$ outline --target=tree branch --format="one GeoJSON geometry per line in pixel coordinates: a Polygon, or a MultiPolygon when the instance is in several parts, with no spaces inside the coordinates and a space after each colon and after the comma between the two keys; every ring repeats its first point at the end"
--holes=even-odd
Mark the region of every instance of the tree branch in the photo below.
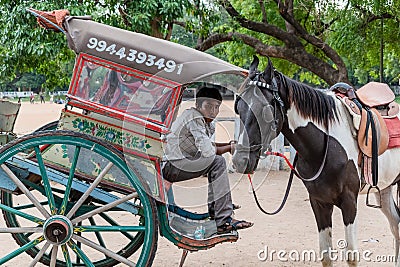
{"type": "Polygon", "coordinates": [[[279,7],[279,11],[282,17],[293,26],[298,34],[305,40],[322,51],[336,64],[339,69],[347,69],[341,57],[337,53],[334,49],[333,49],[323,41],[315,36],[309,34],[300,24],[295,18],[288,13],[288,7],[281,5],[281,0],[275,0],[279,7]]]}
{"type": "Polygon", "coordinates": [[[132,23],[130,22],[128,18],[130,16],[123,10],[122,6],[120,6],[118,7],[119,13],[120,13],[122,18],[125,25],[129,27],[132,27],[132,23]]]}
{"type": "Polygon", "coordinates": [[[209,49],[218,44],[229,41],[233,41],[233,33],[223,33],[219,34],[213,34],[210,36],[200,44],[199,44],[194,48],[200,51],[205,51],[209,49]]]}
{"type": "Polygon", "coordinates": [[[287,46],[292,47],[303,46],[301,42],[292,34],[287,32],[276,26],[266,23],[262,23],[249,20],[241,15],[231,4],[228,0],[219,0],[219,2],[225,9],[231,17],[235,20],[243,27],[253,31],[263,33],[273,37],[284,42],[287,46]]]}
{"type": "Polygon", "coordinates": [[[367,26],[368,24],[372,22],[383,18],[386,19],[397,19],[396,17],[391,14],[387,13],[384,13],[380,15],[376,15],[371,12],[370,11],[363,8],[359,5],[354,5],[354,9],[355,8],[361,12],[366,18],[365,24],[364,22],[363,24],[363,28],[367,26]]]}
{"type": "Polygon", "coordinates": [[[331,85],[339,81],[343,81],[348,82],[347,73],[341,74],[339,70],[337,70],[327,63],[305,51],[304,47],[299,47],[296,49],[278,46],[272,46],[265,44],[257,38],[244,34],[231,32],[226,34],[215,34],[206,39],[202,44],[195,48],[201,51],[204,51],[218,44],[229,41],[240,40],[247,45],[254,48],[259,55],[284,59],[309,70],[316,75],[320,77],[323,77],[326,82],[331,85]]]}
{"type": "MultiPolygon", "coordinates": [[[[293,0],[286,0],[285,7],[286,5],[287,9],[288,15],[289,13],[292,17],[294,16],[293,9],[293,0]]],[[[295,29],[289,22],[285,21],[286,28],[288,33],[294,34],[295,33],[295,29]]]]}
{"type": "Polygon", "coordinates": [[[172,35],[173,25],[174,23],[173,22],[169,22],[167,26],[167,33],[164,39],[166,40],[170,40],[172,35]]]}
{"type": "Polygon", "coordinates": [[[218,0],[218,3],[225,9],[232,19],[239,23],[243,27],[257,33],[262,33],[275,38],[285,44],[282,46],[269,46],[258,39],[249,35],[238,33],[215,34],[198,44],[197,49],[204,51],[217,44],[229,41],[239,40],[245,44],[255,49],[257,53],[264,56],[268,56],[285,59],[299,66],[306,68],[318,76],[322,78],[330,85],[340,81],[349,82],[347,73],[347,69],[341,57],[328,45],[321,39],[309,33],[294,17],[293,5],[293,0],[274,0],[277,4],[280,13],[287,23],[287,31],[269,23],[253,21],[248,19],[239,13],[232,5],[229,0],[218,0]],[[329,62],[316,56],[307,52],[303,44],[303,40],[320,50],[330,59],[329,62]]]}
{"type": "Polygon", "coordinates": [[[186,22],[184,22],[175,20],[174,19],[173,24],[180,26],[184,28],[186,28],[186,22]]]}
{"type": "Polygon", "coordinates": [[[322,35],[326,30],[330,28],[333,24],[334,23],[340,18],[337,17],[333,19],[330,22],[326,23],[322,23],[322,28],[315,33],[318,36],[322,35]]]}
{"type": "Polygon", "coordinates": [[[262,22],[266,24],[268,23],[266,12],[265,6],[264,4],[264,0],[259,0],[259,3],[262,14],[262,22]]]}

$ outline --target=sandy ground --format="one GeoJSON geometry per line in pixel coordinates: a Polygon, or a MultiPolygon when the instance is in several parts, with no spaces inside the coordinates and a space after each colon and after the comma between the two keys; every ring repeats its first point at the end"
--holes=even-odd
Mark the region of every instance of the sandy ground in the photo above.
{"type": "Polygon", "coordinates": [[[51,103],[48,102],[43,104],[36,103],[31,105],[29,102],[22,102],[20,110],[14,126],[14,132],[19,136],[27,134],[50,122],[60,119],[61,110],[63,109],[64,105],[51,103]]]}
{"type": "MultiPolygon", "coordinates": [[[[256,223],[252,228],[240,231],[240,239],[235,243],[221,244],[209,250],[189,253],[184,266],[321,266],[320,262],[295,260],[296,256],[306,250],[318,251],[318,234],[313,214],[310,207],[307,193],[301,182],[295,179],[287,205],[278,215],[268,216],[261,213],[258,209],[250,192],[247,177],[236,174],[230,174],[233,199],[235,203],[239,204],[243,207],[236,212],[236,218],[250,220],[256,223]],[[259,251],[267,251],[270,257],[263,261],[258,258],[266,256],[259,251]],[[281,249],[282,260],[278,259],[278,253],[281,249]]],[[[394,250],[394,243],[386,220],[380,211],[365,206],[365,196],[360,196],[359,201],[358,230],[358,239],[360,253],[369,255],[372,260],[388,255],[392,255],[394,250]]],[[[28,133],[47,123],[58,119],[63,105],[51,104],[35,104],[23,103],[15,127],[15,132],[20,135],[28,133]]],[[[276,208],[282,199],[289,173],[285,171],[273,172],[260,172],[255,173],[254,181],[260,186],[257,191],[260,201],[265,208],[270,211],[276,208]]],[[[163,237],[159,236],[157,252],[153,266],[178,266],[182,250],[176,247],[163,237]]],[[[344,230],[339,209],[334,209],[334,218],[333,241],[336,249],[338,241],[344,238],[344,230]]],[[[385,263],[371,262],[361,259],[359,266],[394,266],[394,263],[385,263]]],[[[3,255],[2,248],[8,245],[6,240],[0,240],[0,256],[3,255]]],[[[180,204],[185,205],[184,201],[178,192],[176,201],[180,204]]],[[[347,266],[344,261],[338,260],[335,266],[347,266]]],[[[27,266],[16,263],[11,266],[27,266]]],[[[182,188],[190,185],[185,183],[182,188]]],[[[200,183],[195,180],[193,184],[200,183]]]]}

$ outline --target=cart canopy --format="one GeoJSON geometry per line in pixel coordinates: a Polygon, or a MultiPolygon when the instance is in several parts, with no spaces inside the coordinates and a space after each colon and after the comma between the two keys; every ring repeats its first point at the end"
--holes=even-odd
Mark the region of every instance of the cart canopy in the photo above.
{"type": "Polygon", "coordinates": [[[185,84],[200,80],[206,77],[224,73],[227,74],[235,74],[246,77],[247,71],[239,67],[235,66],[206,53],[175,43],[142,34],[121,29],[95,22],[90,20],[72,16],[66,18],[63,25],[66,30],[66,34],[68,39],[69,47],[77,53],[84,53],[108,60],[146,73],[170,80],[179,84],[185,84]]]}

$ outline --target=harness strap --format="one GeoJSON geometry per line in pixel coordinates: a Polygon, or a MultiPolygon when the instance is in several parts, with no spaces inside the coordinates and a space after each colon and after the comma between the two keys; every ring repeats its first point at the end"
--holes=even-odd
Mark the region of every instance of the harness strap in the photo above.
{"type": "Polygon", "coordinates": [[[325,144],[325,150],[323,160],[320,166],[320,167],[313,177],[309,178],[304,178],[296,171],[295,167],[295,163],[297,163],[298,155],[298,153],[297,152],[294,159],[293,168],[292,170],[296,176],[300,179],[306,182],[311,182],[316,180],[320,175],[325,166],[327,156],[328,152],[329,144],[329,134],[328,134],[324,136],[326,141],[325,144]]]}
{"type": "MultiPolygon", "coordinates": [[[[378,147],[377,132],[375,123],[372,112],[368,107],[364,107],[367,112],[366,138],[364,142],[368,142],[368,135],[369,127],[371,127],[372,137],[372,187],[377,187],[378,181],[378,147]]],[[[356,99],[352,99],[352,101],[356,104],[359,109],[361,114],[363,108],[360,102],[356,99]]]]}
{"type": "Polygon", "coordinates": [[[376,127],[372,114],[371,110],[368,109],[368,114],[369,112],[371,117],[371,121],[372,139],[372,174],[373,186],[376,187],[378,182],[378,151],[377,134],[376,127]]]}

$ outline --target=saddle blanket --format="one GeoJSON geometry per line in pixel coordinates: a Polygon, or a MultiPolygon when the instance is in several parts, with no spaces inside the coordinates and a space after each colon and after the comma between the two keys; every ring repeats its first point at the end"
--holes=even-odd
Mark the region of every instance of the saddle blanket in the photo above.
{"type": "Polygon", "coordinates": [[[388,146],[389,150],[391,148],[400,147],[400,121],[398,117],[393,117],[395,118],[384,118],[385,123],[386,123],[389,135],[389,144],[388,146]]]}

